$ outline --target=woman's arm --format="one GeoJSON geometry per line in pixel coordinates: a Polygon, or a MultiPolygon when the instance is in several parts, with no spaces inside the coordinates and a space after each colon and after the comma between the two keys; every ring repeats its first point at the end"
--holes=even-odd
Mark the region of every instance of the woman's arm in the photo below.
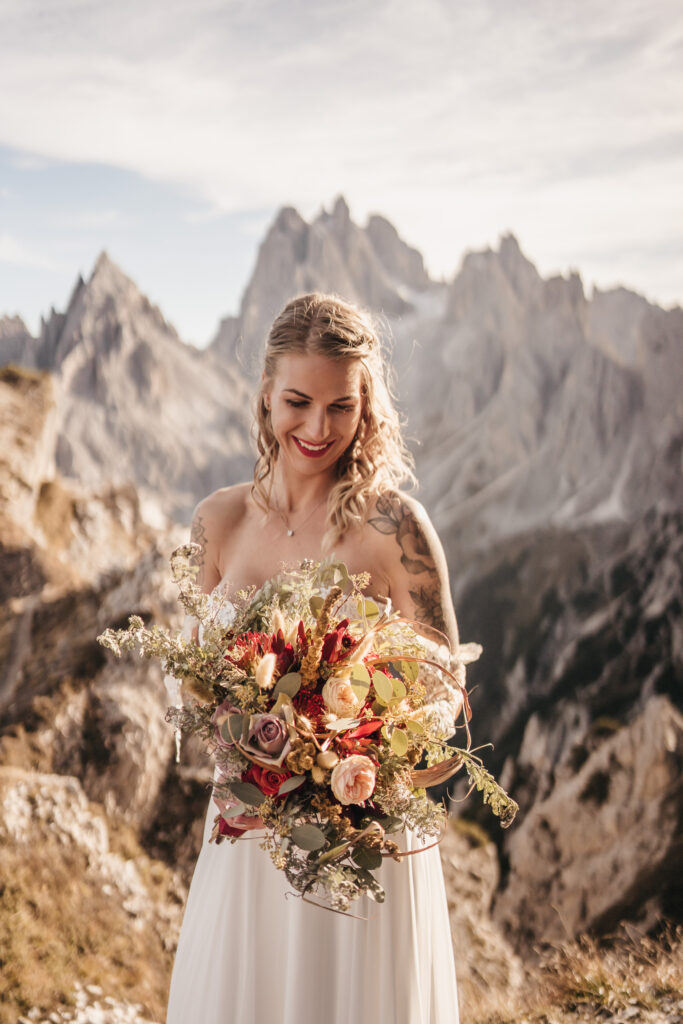
{"type": "MultiPolygon", "coordinates": [[[[384,537],[382,565],[390,588],[389,593],[393,607],[406,617],[433,627],[448,638],[451,652],[450,657],[431,631],[426,634],[433,647],[432,658],[447,667],[464,686],[464,667],[458,664],[459,634],[450,591],[446,560],[440,540],[426,512],[419,502],[398,493],[393,493],[379,498],[369,522],[384,537]]],[[[426,688],[426,709],[430,712],[433,724],[442,738],[447,739],[455,734],[455,721],[462,709],[463,695],[459,687],[448,681],[448,677],[432,665],[424,664],[420,670],[420,680],[426,688]]]]}
{"type": "Polygon", "coordinates": [[[432,626],[447,636],[454,652],[459,644],[458,627],[452,601],[446,560],[440,540],[423,506],[416,500],[396,492],[380,495],[368,523],[386,539],[382,545],[382,564],[389,583],[392,605],[407,617],[432,626]]]}
{"type": "MultiPolygon", "coordinates": [[[[216,563],[220,522],[219,524],[214,495],[210,495],[198,503],[193,512],[190,533],[190,540],[199,545],[199,551],[194,554],[189,563],[199,569],[195,577],[195,584],[207,595],[221,580],[220,571],[216,563]]],[[[198,634],[198,625],[195,619],[191,636],[196,642],[198,634]]],[[[194,617],[186,616],[186,620],[194,617]]]]}

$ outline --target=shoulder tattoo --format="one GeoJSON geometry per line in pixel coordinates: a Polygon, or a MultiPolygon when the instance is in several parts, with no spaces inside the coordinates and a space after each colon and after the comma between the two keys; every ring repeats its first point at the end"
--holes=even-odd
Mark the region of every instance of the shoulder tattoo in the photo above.
{"type": "Polygon", "coordinates": [[[391,497],[383,495],[377,499],[375,516],[369,519],[369,523],[379,532],[386,535],[394,535],[401,552],[400,560],[409,575],[423,578],[414,580],[414,586],[408,590],[419,619],[446,634],[447,630],[443,609],[442,589],[434,556],[419,520],[407,504],[395,496],[391,497]]]}

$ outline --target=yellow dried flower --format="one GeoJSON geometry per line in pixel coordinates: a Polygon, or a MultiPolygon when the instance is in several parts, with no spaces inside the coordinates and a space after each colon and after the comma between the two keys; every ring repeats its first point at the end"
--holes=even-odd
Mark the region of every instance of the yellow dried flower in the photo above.
{"type": "Polygon", "coordinates": [[[329,626],[331,609],[342,593],[342,589],[336,586],[331,588],[325,599],[312,634],[308,650],[303,658],[300,670],[302,681],[302,687],[309,687],[314,686],[317,679],[317,674],[324,638],[329,626]]]}

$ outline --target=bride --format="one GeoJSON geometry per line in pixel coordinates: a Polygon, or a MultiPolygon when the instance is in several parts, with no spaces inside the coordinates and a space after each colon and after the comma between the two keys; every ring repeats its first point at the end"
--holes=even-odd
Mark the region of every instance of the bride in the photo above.
{"type": "MultiPolygon", "coordinates": [[[[459,643],[443,548],[421,504],[397,490],[401,482],[415,480],[387,383],[380,341],[368,313],[333,296],[314,293],[293,298],[276,318],[268,335],[256,413],[258,452],[253,482],[222,488],[200,501],[193,514],[191,537],[199,546],[197,583],[207,595],[219,588],[227,596],[251,585],[259,585],[285,568],[332,553],[353,573],[369,572],[368,595],[448,635],[453,651],[459,643]]],[[[171,980],[166,1024],[458,1024],[458,1002],[447,906],[438,846],[397,862],[387,859],[380,870],[387,901],[378,906],[363,896],[354,906],[355,918],[311,906],[289,892],[286,879],[260,847],[260,818],[232,818],[243,830],[243,838],[218,845],[208,842],[217,808],[210,801],[201,850],[192,879],[171,980]]],[[[401,845],[406,851],[428,845],[407,831],[401,845]]],[[[447,732],[453,733],[454,707],[446,704],[447,732]]]]}

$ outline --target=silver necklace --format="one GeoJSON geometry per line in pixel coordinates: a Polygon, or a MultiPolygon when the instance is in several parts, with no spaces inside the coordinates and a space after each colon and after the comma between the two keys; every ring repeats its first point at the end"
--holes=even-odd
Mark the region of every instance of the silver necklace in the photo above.
{"type": "MultiPolygon", "coordinates": [[[[295,530],[291,527],[287,518],[277,504],[274,507],[285,525],[288,537],[291,537],[295,535],[295,530]]],[[[297,525],[296,529],[299,530],[304,525],[305,525],[315,512],[327,499],[328,495],[325,495],[314,507],[304,520],[297,525]]]]}

